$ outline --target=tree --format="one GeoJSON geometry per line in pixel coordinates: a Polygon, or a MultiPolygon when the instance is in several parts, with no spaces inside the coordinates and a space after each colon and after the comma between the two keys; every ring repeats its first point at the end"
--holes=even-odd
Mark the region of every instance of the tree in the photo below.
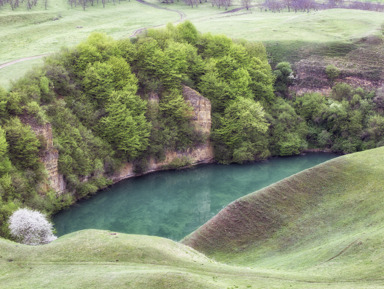
{"type": "Polygon", "coordinates": [[[384,117],[380,115],[372,115],[372,116],[368,118],[368,125],[366,133],[367,137],[371,140],[375,142],[375,144],[381,141],[382,142],[384,138],[384,117]]]}
{"type": "Polygon", "coordinates": [[[8,123],[5,128],[6,132],[6,139],[9,146],[10,157],[13,164],[22,169],[33,169],[37,167],[39,162],[39,154],[40,143],[36,136],[32,131],[30,127],[23,124],[21,122],[18,118],[12,118],[8,123]]]}
{"type": "Polygon", "coordinates": [[[199,0],[184,0],[185,3],[193,8],[195,5],[197,8],[199,1],[199,0]]]}
{"type": "Polygon", "coordinates": [[[71,69],[73,69],[76,74],[82,76],[86,70],[88,65],[98,61],[102,62],[107,60],[111,57],[119,55],[119,49],[116,41],[115,41],[110,37],[105,34],[101,33],[92,33],[87,39],[86,41],[80,43],[71,55],[68,55],[70,61],[71,69]]]}
{"type": "Polygon", "coordinates": [[[271,129],[272,136],[271,137],[271,145],[274,154],[284,156],[296,154],[300,153],[300,150],[306,148],[307,144],[305,139],[307,132],[307,126],[304,120],[299,117],[296,113],[294,109],[288,102],[281,98],[277,98],[272,108],[272,114],[274,118],[271,122],[272,122],[271,129]]]}
{"type": "Polygon", "coordinates": [[[146,106],[146,101],[142,100],[139,96],[133,94],[131,91],[124,90],[122,91],[114,92],[110,97],[108,105],[106,107],[106,111],[108,115],[100,120],[101,126],[101,133],[107,140],[110,143],[128,159],[131,160],[136,158],[148,147],[151,124],[147,121],[145,116],[146,106]]]}
{"type": "Polygon", "coordinates": [[[351,100],[351,99],[353,95],[353,90],[351,86],[345,83],[337,83],[332,87],[332,91],[331,96],[332,98],[338,101],[347,100],[351,100]]]}
{"type": "Polygon", "coordinates": [[[275,90],[283,95],[287,95],[288,91],[288,87],[293,81],[293,71],[289,62],[281,62],[279,63],[278,63],[274,71],[275,77],[276,77],[275,84],[275,90]]]}
{"type": "Polygon", "coordinates": [[[191,121],[194,115],[192,106],[187,102],[185,100],[182,94],[177,90],[171,90],[171,91],[164,93],[159,104],[159,108],[161,127],[160,129],[164,135],[162,137],[164,142],[163,145],[166,149],[183,150],[188,148],[198,143],[199,133],[196,132],[191,121]]]}
{"type": "Polygon", "coordinates": [[[46,218],[42,213],[25,208],[23,209],[19,209],[12,214],[9,220],[9,227],[11,235],[18,241],[21,243],[29,245],[37,245],[46,244],[51,242],[57,238],[52,232],[53,226],[46,218]]]}
{"type": "Polygon", "coordinates": [[[0,86],[0,119],[4,119],[8,114],[7,107],[8,97],[9,99],[8,94],[6,90],[0,86]]]}
{"type": "Polygon", "coordinates": [[[230,159],[220,159],[223,156],[217,156],[222,163],[230,161],[241,163],[258,159],[263,159],[270,155],[267,146],[267,142],[266,133],[268,129],[268,124],[265,118],[265,113],[261,105],[253,100],[240,97],[235,101],[234,101],[225,109],[224,116],[220,118],[219,128],[213,132],[213,137],[215,142],[224,144],[227,147],[230,159]]]}
{"type": "Polygon", "coordinates": [[[246,8],[246,10],[250,10],[248,9],[252,6],[251,5],[252,0],[242,0],[241,3],[242,3],[242,7],[246,8]]]}
{"type": "Polygon", "coordinates": [[[189,21],[184,21],[176,27],[178,38],[182,39],[181,40],[185,41],[190,44],[195,45],[197,41],[198,37],[198,32],[194,25],[189,21]]]}
{"type": "Polygon", "coordinates": [[[111,63],[98,62],[92,63],[94,64],[89,64],[85,72],[85,76],[82,82],[84,87],[84,91],[86,95],[90,98],[92,102],[97,103],[99,107],[102,107],[108,100],[109,95],[112,93],[114,87],[113,78],[113,69],[111,63]]]}
{"type": "Polygon", "coordinates": [[[326,97],[319,93],[307,93],[305,94],[297,97],[295,103],[296,110],[299,115],[303,117],[308,121],[313,120],[319,117],[321,112],[325,110],[326,110],[326,97]]]}
{"type": "Polygon", "coordinates": [[[0,176],[1,176],[5,173],[9,172],[11,167],[11,163],[10,162],[7,154],[8,150],[8,144],[6,140],[5,132],[0,126],[0,176]]]}
{"type": "Polygon", "coordinates": [[[340,74],[340,70],[336,67],[333,65],[327,65],[325,71],[326,73],[329,80],[330,80],[331,84],[332,85],[334,81],[340,74]]]}
{"type": "Polygon", "coordinates": [[[247,67],[248,72],[251,78],[250,89],[251,87],[255,100],[259,101],[264,104],[265,103],[272,103],[275,97],[273,90],[274,78],[271,68],[267,60],[263,60],[260,58],[252,57],[247,67]]]}

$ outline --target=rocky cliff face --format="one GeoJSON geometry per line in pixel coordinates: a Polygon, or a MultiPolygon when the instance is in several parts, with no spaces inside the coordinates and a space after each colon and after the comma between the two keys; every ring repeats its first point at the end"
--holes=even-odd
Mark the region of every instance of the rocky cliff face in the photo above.
{"type": "MultiPolygon", "coordinates": [[[[144,173],[154,172],[163,169],[175,161],[179,159],[187,160],[189,164],[193,165],[212,162],[214,157],[213,148],[208,139],[205,144],[198,147],[191,148],[184,152],[172,151],[167,152],[164,161],[160,162],[156,162],[153,158],[149,162],[148,169],[144,173]]],[[[194,113],[193,122],[195,129],[205,134],[209,135],[211,130],[211,104],[209,100],[201,95],[196,91],[184,85],[183,90],[183,95],[185,99],[193,108],[194,113]]],[[[115,182],[131,177],[135,176],[133,164],[127,163],[111,178],[115,182]]],[[[158,101],[158,96],[152,95],[148,101],[158,101]]]]}
{"type": "Polygon", "coordinates": [[[34,119],[25,117],[21,120],[25,123],[30,124],[31,128],[41,141],[43,145],[43,152],[40,158],[44,165],[47,171],[48,175],[47,183],[41,185],[41,190],[46,191],[51,188],[56,191],[57,194],[61,194],[66,191],[66,186],[64,180],[63,175],[59,174],[58,167],[58,160],[59,154],[57,149],[53,145],[52,127],[50,123],[42,124],[44,125],[38,124],[34,119]]]}
{"type": "MultiPolygon", "coordinates": [[[[29,124],[38,137],[43,140],[44,148],[41,160],[44,164],[48,174],[48,179],[46,184],[42,184],[42,191],[46,191],[50,188],[54,189],[59,195],[66,191],[66,187],[63,175],[59,174],[58,167],[58,159],[59,155],[58,150],[53,147],[52,127],[49,123],[42,125],[38,124],[34,119],[26,118],[21,121],[29,124]]],[[[197,147],[191,148],[186,151],[181,152],[175,151],[168,151],[163,162],[157,162],[153,159],[149,159],[148,169],[144,173],[154,172],[165,168],[179,159],[187,160],[189,164],[193,165],[212,162],[214,157],[213,148],[208,139],[205,143],[197,147]]],[[[183,95],[185,99],[193,108],[194,113],[193,122],[195,129],[205,134],[209,135],[211,130],[211,104],[209,100],[201,95],[197,91],[185,86],[183,89],[183,95]]],[[[134,167],[132,163],[127,163],[110,179],[115,182],[135,176],[134,167]]],[[[157,95],[153,94],[148,101],[153,101],[158,102],[159,100],[157,95]]]]}

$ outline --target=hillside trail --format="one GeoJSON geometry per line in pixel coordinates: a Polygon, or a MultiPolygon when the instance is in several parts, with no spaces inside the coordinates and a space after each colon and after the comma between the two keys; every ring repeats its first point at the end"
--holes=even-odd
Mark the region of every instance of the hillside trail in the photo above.
{"type": "MultiPolygon", "coordinates": [[[[175,23],[173,24],[182,22],[186,17],[186,14],[183,12],[179,10],[162,7],[156,4],[150,3],[143,0],[136,0],[138,3],[152,7],[157,9],[164,10],[177,13],[177,15],[178,13],[180,18],[172,23],[175,23]]],[[[141,33],[149,28],[155,28],[160,27],[165,25],[167,24],[163,24],[159,25],[149,27],[146,27],[140,28],[134,31],[129,37],[134,37],[141,33]]]]}
{"type": "MultiPolygon", "coordinates": [[[[135,0],[139,3],[145,5],[150,6],[157,9],[166,10],[168,11],[177,13],[179,15],[179,19],[173,22],[174,24],[179,23],[186,19],[187,15],[183,12],[179,10],[162,7],[156,4],[147,2],[143,0],[135,0]]],[[[37,59],[42,58],[51,54],[52,53],[46,53],[40,55],[25,57],[17,59],[7,62],[0,64],[0,69],[25,61],[37,59]]],[[[167,24],[163,24],[154,26],[147,27],[143,27],[136,30],[131,34],[127,37],[136,37],[136,36],[149,28],[156,28],[161,27],[166,25],[167,24]]],[[[234,13],[239,11],[245,9],[244,7],[241,7],[218,13],[217,16],[224,14],[234,13]]]]}
{"type": "Polygon", "coordinates": [[[26,57],[25,57],[11,61],[1,64],[0,65],[0,69],[2,69],[8,66],[10,66],[20,62],[31,60],[38,59],[49,55],[51,54],[48,53],[44,54],[34,56],[26,57]]]}

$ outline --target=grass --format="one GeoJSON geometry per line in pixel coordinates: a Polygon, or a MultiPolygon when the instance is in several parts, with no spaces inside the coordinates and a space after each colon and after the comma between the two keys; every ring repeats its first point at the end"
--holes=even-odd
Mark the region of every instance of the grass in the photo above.
{"type": "MultiPolygon", "coordinates": [[[[235,265],[245,266],[295,273],[322,278],[336,282],[366,282],[368,287],[370,282],[377,282],[377,287],[384,287],[382,272],[384,265],[384,246],[382,242],[384,235],[384,213],[382,209],[384,202],[384,181],[382,177],[384,169],[384,148],[376,149],[337,158],[305,171],[238,200],[231,204],[206,224],[186,238],[183,242],[219,261],[235,265]]],[[[355,289],[355,284],[349,286],[355,289]]]]}
{"type": "Polygon", "coordinates": [[[36,59],[20,62],[13,65],[8,66],[2,69],[0,69],[0,86],[8,90],[11,86],[12,81],[16,81],[18,79],[26,73],[26,71],[33,69],[33,67],[41,65],[43,63],[43,59],[41,57],[40,59],[36,59]]]}
{"type": "Polygon", "coordinates": [[[309,13],[297,12],[299,13],[287,12],[276,13],[268,12],[260,12],[254,8],[251,13],[240,12],[235,14],[226,14],[214,19],[209,19],[200,21],[195,24],[199,31],[225,34],[233,38],[243,38],[252,41],[272,42],[289,41],[301,41],[319,43],[339,41],[346,42],[379,32],[381,24],[384,22],[382,13],[367,11],[335,9],[330,10],[314,11],[309,13]],[[228,29],[228,23],[231,23],[231,29],[228,29]]]}
{"type": "Polygon", "coordinates": [[[44,10],[33,12],[24,12],[15,15],[9,12],[4,15],[0,14],[0,22],[6,22],[6,29],[0,30],[0,61],[1,63],[20,58],[58,51],[63,46],[73,46],[86,38],[91,32],[95,31],[104,32],[116,38],[128,37],[137,29],[148,26],[154,26],[178,20],[178,14],[167,11],[155,9],[155,8],[144,6],[134,1],[130,2],[123,2],[117,6],[109,5],[104,9],[100,6],[91,8],[83,12],[80,8],[71,9],[65,4],[54,9],[44,10]],[[6,19],[1,21],[2,17],[6,19]]]}
{"type": "Polygon", "coordinates": [[[384,181],[384,147],[341,157],[295,175],[273,185],[235,201],[210,221],[185,239],[184,243],[194,247],[206,255],[180,243],[158,237],[132,235],[96,230],[85,230],[66,235],[47,245],[39,246],[26,246],[0,238],[0,288],[190,288],[232,288],[383,288],[384,246],[382,241],[384,236],[384,213],[383,209],[384,181]]]}
{"type": "MultiPolygon", "coordinates": [[[[27,11],[23,8],[12,11],[6,8],[0,8],[0,23],[3,27],[0,31],[0,64],[20,58],[55,52],[64,46],[73,46],[85,39],[91,32],[98,31],[104,32],[117,39],[128,37],[136,30],[143,27],[156,27],[180,20],[180,15],[173,11],[159,9],[133,1],[123,1],[119,4],[114,5],[110,3],[104,9],[101,5],[94,7],[89,7],[85,12],[79,7],[71,9],[65,0],[51,0],[47,11],[41,6],[36,7],[31,11],[27,11]]],[[[275,55],[276,61],[285,60],[284,56],[287,52],[298,55],[294,60],[300,57],[300,49],[318,45],[326,46],[330,43],[348,43],[365,36],[380,33],[381,26],[384,22],[382,13],[376,12],[335,9],[308,13],[282,13],[262,12],[254,7],[251,11],[242,10],[235,13],[223,14],[224,10],[213,7],[209,3],[205,3],[196,8],[192,8],[180,2],[170,5],[161,4],[156,0],[148,0],[162,7],[179,10],[185,14],[187,19],[191,20],[201,32],[208,32],[225,34],[234,38],[242,38],[252,41],[261,41],[271,48],[271,52],[275,55]]],[[[0,74],[0,83],[9,86],[8,74],[4,72],[0,74]]],[[[20,77],[28,68],[27,62],[23,67],[19,64],[20,77]]],[[[16,74],[10,73],[11,78],[16,74]]]]}

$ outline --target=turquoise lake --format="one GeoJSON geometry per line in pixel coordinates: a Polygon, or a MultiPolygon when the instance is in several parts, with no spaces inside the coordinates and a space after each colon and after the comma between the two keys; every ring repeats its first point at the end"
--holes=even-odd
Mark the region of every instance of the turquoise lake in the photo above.
{"type": "Polygon", "coordinates": [[[102,229],[133,234],[141,234],[165,237],[175,240],[180,240],[206,222],[232,201],[276,182],[301,171],[336,157],[335,154],[311,153],[305,155],[290,157],[273,158],[267,161],[241,165],[225,165],[211,164],[183,170],[158,172],[122,181],[100,192],[88,200],[81,201],[68,209],[57,214],[53,219],[58,236],[84,229],[102,229]]]}

